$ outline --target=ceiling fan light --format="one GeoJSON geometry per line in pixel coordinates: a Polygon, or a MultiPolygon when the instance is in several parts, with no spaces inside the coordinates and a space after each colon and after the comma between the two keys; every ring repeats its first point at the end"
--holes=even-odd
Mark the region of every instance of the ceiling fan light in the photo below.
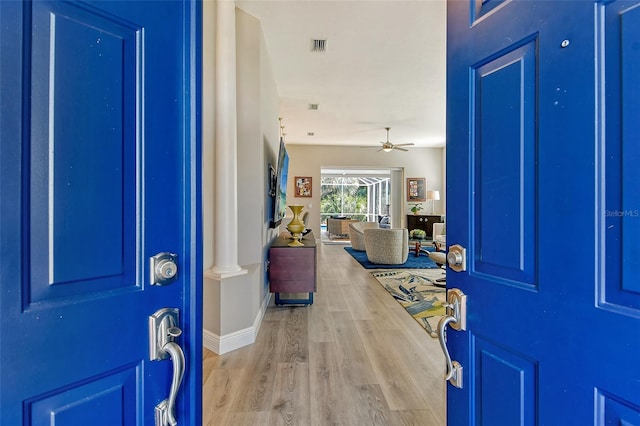
{"type": "Polygon", "coordinates": [[[393,148],[391,147],[385,147],[381,149],[385,152],[391,152],[393,148]]]}

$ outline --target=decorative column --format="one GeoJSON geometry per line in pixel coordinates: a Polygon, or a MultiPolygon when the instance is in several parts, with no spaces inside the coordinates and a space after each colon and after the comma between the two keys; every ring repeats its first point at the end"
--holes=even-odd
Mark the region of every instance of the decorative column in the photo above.
{"type": "Polygon", "coordinates": [[[238,265],[238,241],[237,150],[236,81],[236,29],[235,2],[231,0],[218,0],[216,4],[215,85],[215,151],[214,240],[214,265],[210,272],[215,276],[222,278],[248,273],[238,265]]]}

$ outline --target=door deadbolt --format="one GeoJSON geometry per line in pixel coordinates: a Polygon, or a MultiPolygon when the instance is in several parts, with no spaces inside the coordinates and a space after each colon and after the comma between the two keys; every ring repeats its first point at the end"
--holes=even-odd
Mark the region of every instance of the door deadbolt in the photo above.
{"type": "Polygon", "coordinates": [[[151,285],[161,285],[161,286],[169,284],[175,281],[178,275],[177,254],[167,252],[163,252],[151,257],[150,260],[150,281],[151,285]]]}
{"type": "Polygon", "coordinates": [[[466,271],[466,249],[461,246],[456,244],[449,247],[447,255],[447,261],[450,267],[453,271],[458,272],[466,271]]]}

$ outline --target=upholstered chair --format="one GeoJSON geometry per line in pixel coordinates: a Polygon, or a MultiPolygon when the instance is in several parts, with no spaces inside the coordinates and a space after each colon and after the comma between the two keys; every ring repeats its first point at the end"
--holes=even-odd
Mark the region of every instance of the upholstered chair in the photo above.
{"type": "Polygon", "coordinates": [[[349,224],[349,232],[351,244],[353,249],[360,251],[365,251],[364,229],[368,229],[379,228],[379,224],[376,222],[355,222],[349,224]]]}
{"type": "Polygon", "coordinates": [[[339,219],[327,218],[327,228],[329,239],[334,235],[338,235],[345,236],[349,234],[349,224],[358,221],[354,219],[339,219]]]}
{"type": "Polygon", "coordinates": [[[434,223],[433,226],[433,240],[435,241],[446,242],[446,227],[445,223],[434,223]]]}
{"type": "Polygon", "coordinates": [[[402,264],[406,262],[408,257],[408,230],[404,228],[378,229],[373,228],[364,230],[365,242],[365,248],[368,259],[371,263],[382,264],[402,264]]]}

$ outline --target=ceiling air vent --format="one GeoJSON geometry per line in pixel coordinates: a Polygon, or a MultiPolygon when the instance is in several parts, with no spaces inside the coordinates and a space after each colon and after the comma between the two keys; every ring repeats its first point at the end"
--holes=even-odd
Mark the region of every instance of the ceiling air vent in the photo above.
{"type": "Polygon", "coordinates": [[[312,39],[311,50],[313,52],[325,52],[326,50],[327,39],[312,39]]]}
{"type": "Polygon", "coordinates": [[[315,104],[311,103],[313,104],[309,104],[308,109],[311,110],[318,110],[319,108],[319,104],[315,104]]]}

